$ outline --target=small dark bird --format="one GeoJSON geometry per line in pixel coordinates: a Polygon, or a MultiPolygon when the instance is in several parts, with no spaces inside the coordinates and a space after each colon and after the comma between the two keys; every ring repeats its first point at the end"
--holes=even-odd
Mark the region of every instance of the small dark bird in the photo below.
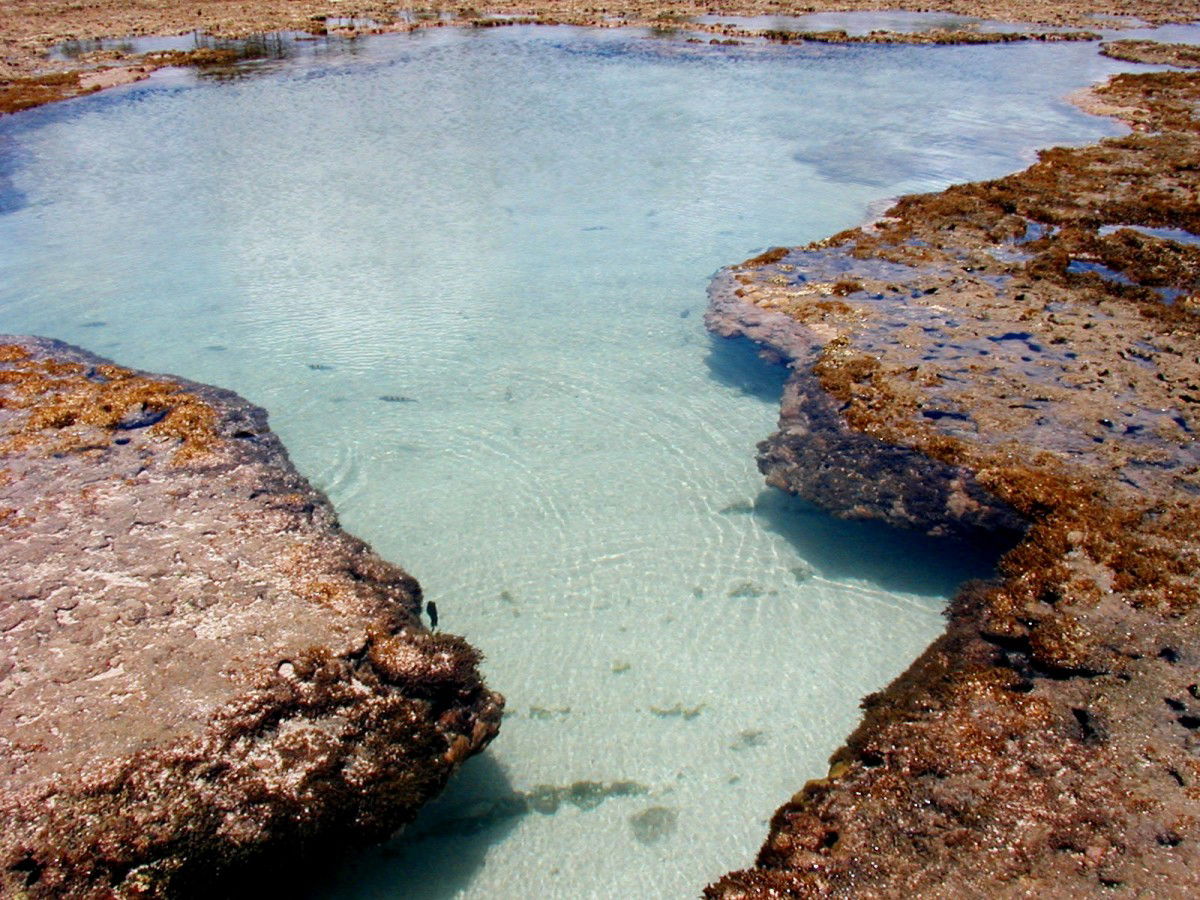
{"type": "Polygon", "coordinates": [[[428,601],[426,604],[426,612],[429,618],[431,629],[436,629],[438,625],[438,613],[436,603],[432,601],[428,601]]]}

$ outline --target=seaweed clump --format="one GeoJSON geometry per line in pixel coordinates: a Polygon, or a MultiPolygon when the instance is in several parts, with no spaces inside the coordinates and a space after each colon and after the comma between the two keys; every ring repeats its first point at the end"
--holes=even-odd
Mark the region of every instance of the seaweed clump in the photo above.
{"type": "Polygon", "coordinates": [[[9,426],[0,451],[13,453],[40,446],[55,454],[104,448],[122,432],[145,427],[150,435],[178,443],[172,460],[178,464],[194,462],[213,452],[222,440],[216,430],[217,416],[210,405],[178,384],[141,375],[123,367],[107,364],[92,366],[52,359],[34,359],[18,345],[0,346],[0,406],[26,413],[21,419],[9,426]]]}

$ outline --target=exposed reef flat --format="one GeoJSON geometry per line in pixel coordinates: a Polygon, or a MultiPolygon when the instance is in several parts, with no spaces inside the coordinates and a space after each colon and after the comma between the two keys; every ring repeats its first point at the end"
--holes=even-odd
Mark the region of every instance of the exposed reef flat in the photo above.
{"type": "Polygon", "coordinates": [[[901,199],[881,220],[802,249],[772,251],[720,273],[711,288],[710,326],[720,334],[750,336],[793,364],[778,432],[760,445],[760,467],[771,482],[849,515],[873,517],[934,531],[1009,528],[1015,515],[1026,524],[1021,542],[1002,559],[997,581],[968,585],[950,605],[948,630],[897,681],[864,701],[865,718],[831,761],[828,778],[810,782],[778,811],[754,869],[728,875],[706,891],[709,897],[860,896],[1086,896],[1120,886],[1146,896],[1193,896],[1200,888],[1200,449],[1195,441],[1200,424],[1200,119],[1200,74],[1174,72],[1116,76],[1086,99],[1131,124],[1135,133],[1083,148],[1046,150],[1034,166],[1014,176],[901,199]]]}
{"type": "Polygon", "coordinates": [[[1121,40],[1106,42],[1101,45],[1101,52],[1108,57],[1130,62],[1170,65],[1185,68],[1200,68],[1200,47],[1184,44],[1169,44],[1147,40],[1121,40]]]}
{"type": "Polygon", "coordinates": [[[816,31],[777,29],[748,29],[720,24],[697,27],[698,30],[734,38],[761,39],[776,43],[861,44],[954,45],[996,44],[1029,41],[1052,42],[1093,41],[1100,39],[1099,33],[1085,30],[1059,31],[1014,30],[1007,32],[983,32],[967,29],[948,29],[942,28],[925,31],[903,32],[880,30],[862,34],[851,34],[843,29],[816,31]]]}
{"type": "MultiPolygon", "coordinates": [[[[99,0],[85,4],[47,3],[42,0],[7,0],[0,24],[0,115],[136,81],[167,65],[182,65],[209,68],[263,53],[264,36],[286,31],[351,39],[365,34],[408,31],[449,26],[490,27],[528,23],[608,27],[634,26],[712,34],[715,43],[761,38],[782,42],[857,43],[991,43],[1018,40],[1090,40],[1099,35],[1016,28],[1007,33],[988,33],[954,27],[930,32],[874,31],[867,35],[852,35],[840,30],[809,32],[743,28],[735,24],[694,21],[703,16],[793,16],[816,12],[906,10],[913,6],[903,0],[808,0],[802,7],[773,0],[723,0],[715,5],[685,0],[616,0],[601,6],[582,6],[569,0],[536,0],[465,5],[440,1],[398,9],[393,3],[371,0],[344,9],[331,0],[99,0]],[[146,54],[114,46],[85,46],[88,41],[136,36],[184,34],[197,32],[196,48],[146,54]],[[76,41],[72,57],[49,56],[50,50],[65,41],[76,41]],[[249,45],[233,45],[218,40],[253,38],[249,45]]],[[[1194,21],[1200,16],[1195,0],[1125,0],[1116,3],[1097,0],[935,0],[921,5],[922,11],[1050,26],[1111,27],[1138,21],[1151,24],[1194,21]]]]}
{"type": "Polygon", "coordinates": [[[420,588],[412,578],[340,529],[330,503],[295,471],[261,411],[229,391],[123,368],[54,340],[0,336],[0,536],[5,576],[0,598],[0,894],[8,897],[173,895],[198,892],[264,854],[380,839],[409,820],[467,757],[483,748],[497,732],[503,701],[481,683],[477,652],[456,636],[430,633],[420,622],[420,588]]]}

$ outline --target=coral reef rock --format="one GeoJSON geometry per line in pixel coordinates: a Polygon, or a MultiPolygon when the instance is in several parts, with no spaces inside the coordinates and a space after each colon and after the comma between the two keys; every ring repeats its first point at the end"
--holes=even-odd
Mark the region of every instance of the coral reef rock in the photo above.
{"type": "Polygon", "coordinates": [[[229,391],[122,368],[66,344],[38,338],[0,336],[0,522],[4,577],[0,593],[0,896],[162,896],[197,891],[266,854],[319,844],[328,848],[385,837],[410,819],[467,757],[483,748],[498,730],[503,700],[482,685],[478,653],[457,636],[430,633],[420,622],[420,588],[413,579],[340,529],[331,504],[296,472],[261,411],[229,391]]]}
{"type": "Polygon", "coordinates": [[[1017,540],[992,581],[968,584],[950,604],[947,630],[899,679],[865,701],[863,722],[832,758],[828,777],[810,781],[777,812],[755,868],[728,875],[705,892],[710,898],[1092,896],[1118,888],[1139,896],[1194,896],[1200,893],[1200,603],[1200,315],[1200,73],[1162,72],[1117,76],[1085,98],[1091,108],[1121,116],[1135,132],[1088,147],[1047,150],[1032,168],[1005,178],[902,199],[881,219],[805,248],[777,249],[719,273],[710,291],[709,326],[719,334],[751,337],[793,366],[778,433],[760,445],[760,466],[770,482],[845,514],[947,533],[1007,532],[1017,540]]]}

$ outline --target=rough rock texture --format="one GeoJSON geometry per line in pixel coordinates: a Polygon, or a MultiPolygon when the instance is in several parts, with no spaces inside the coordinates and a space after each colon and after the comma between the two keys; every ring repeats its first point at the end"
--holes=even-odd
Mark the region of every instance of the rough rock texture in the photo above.
{"type": "MultiPolygon", "coordinates": [[[[1016,539],[1027,524],[1012,508],[980,488],[969,470],[850,428],[835,401],[810,374],[831,334],[812,322],[806,325],[783,313],[746,302],[736,294],[738,282],[728,272],[711,285],[706,323],[715,334],[727,337],[746,336],[769,349],[770,358],[787,359],[796,372],[785,384],[781,406],[780,430],[760,447],[760,467],[772,486],[797,494],[842,518],[876,519],[896,526],[914,528],[939,537],[1016,539]]],[[[812,277],[822,262],[831,276],[853,261],[835,257],[814,262],[806,277],[812,277]]],[[[833,282],[816,282],[828,290],[833,282]]]]}
{"type": "Polygon", "coordinates": [[[1147,40],[1120,40],[1101,44],[1101,54],[1120,60],[1132,62],[1170,65],[1188,68],[1200,68],[1200,47],[1182,44],[1168,44],[1147,40]]]}
{"type": "Polygon", "coordinates": [[[903,199],[881,220],[804,249],[772,251],[720,274],[711,291],[710,325],[720,333],[751,336],[794,365],[779,432],[760,446],[760,465],[771,482],[848,513],[933,529],[1010,527],[1013,512],[1027,523],[1021,542],[1002,559],[997,581],[968,585],[950,606],[948,630],[893,685],[864,701],[865,719],[833,759],[828,778],[809,783],[778,811],[754,869],[731,874],[706,890],[709,897],[1090,896],[1122,887],[1130,896],[1194,896],[1200,892],[1200,457],[1200,319],[1196,314],[1200,274],[1200,74],[1170,72],[1116,77],[1089,98],[1091,107],[1122,115],[1136,133],[1086,148],[1046,150],[1037,164],[1016,176],[903,199]]]}
{"type": "Polygon", "coordinates": [[[477,653],[458,637],[431,633],[420,624],[420,586],[340,529],[330,504],[295,471],[261,411],[228,391],[125,369],[66,345],[45,339],[0,337],[0,698],[0,896],[142,896],[202,892],[218,877],[269,851],[381,838],[412,818],[459,764],[496,735],[503,701],[481,684],[477,653]]]}

